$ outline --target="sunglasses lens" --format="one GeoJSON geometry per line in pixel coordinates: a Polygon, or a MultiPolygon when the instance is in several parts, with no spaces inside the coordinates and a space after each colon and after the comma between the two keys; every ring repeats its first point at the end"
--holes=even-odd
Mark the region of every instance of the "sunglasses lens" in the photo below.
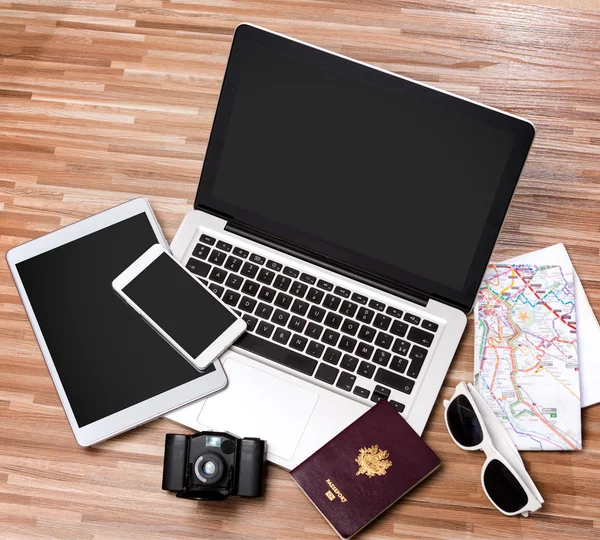
{"type": "Polygon", "coordinates": [[[474,410],[468,398],[463,395],[458,395],[449,405],[446,412],[448,424],[451,433],[455,440],[461,445],[465,447],[472,447],[481,443],[483,439],[483,434],[481,426],[474,410]]]}
{"type": "Polygon", "coordinates": [[[484,472],[484,484],[487,492],[492,501],[502,510],[508,513],[516,512],[525,507],[528,501],[528,496],[519,482],[506,466],[497,459],[490,461],[484,472]]]}

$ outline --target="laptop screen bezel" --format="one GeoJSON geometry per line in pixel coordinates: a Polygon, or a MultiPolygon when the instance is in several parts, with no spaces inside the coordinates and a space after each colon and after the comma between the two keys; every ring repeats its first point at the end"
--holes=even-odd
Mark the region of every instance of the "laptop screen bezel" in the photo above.
{"type": "Polygon", "coordinates": [[[268,236],[271,241],[279,241],[289,247],[297,246],[300,252],[310,252],[312,258],[355,270],[373,280],[404,290],[409,289],[428,298],[433,298],[454,306],[466,312],[470,311],[503,222],[535,134],[534,126],[527,121],[397,75],[248,24],[242,24],[236,29],[209,140],[195,200],[195,209],[206,211],[268,236]],[[459,113],[480,118],[484,121],[513,133],[515,141],[463,287],[458,290],[348,250],[233,205],[213,197],[213,190],[232,112],[240,70],[241,52],[250,43],[258,44],[296,58],[388,89],[430,93],[430,97],[459,113]]]}

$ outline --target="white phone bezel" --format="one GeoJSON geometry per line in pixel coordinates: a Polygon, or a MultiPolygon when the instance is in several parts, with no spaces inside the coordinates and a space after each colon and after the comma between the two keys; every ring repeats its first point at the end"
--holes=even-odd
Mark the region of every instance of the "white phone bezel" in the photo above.
{"type": "Polygon", "coordinates": [[[168,245],[156,218],[147,200],[143,198],[137,198],[11,249],[6,254],[7,262],[45,361],[77,443],[82,446],[90,446],[135,427],[224,388],[227,384],[227,379],[219,361],[214,362],[215,370],[210,373],[105,417],[83,427],[79,426],[31,304],[17,268],[19,263],[98,231],[141,213],[145,213],[157,238],[157,242],[167,249],[168,245]]]}
{"type": "Polygon", "coordinates": [[[209,289],[202,284],[197,277],[181,264],[169,251],[158,243],[151,247],[117,277],[112,282],[113,289],[126,302],[196,369],[203,370],[230,346],[247,328],[246,322],[240,318],[209,289]],[[196,357],[190,355],[151,317],[122,290],[150,266],[157,258],[164,254],[168,256],[185,272],[197,282],[198,286],[203,288],[217,300],[223,309],[231,313],[235,320],[212,344],[196,357]]]}

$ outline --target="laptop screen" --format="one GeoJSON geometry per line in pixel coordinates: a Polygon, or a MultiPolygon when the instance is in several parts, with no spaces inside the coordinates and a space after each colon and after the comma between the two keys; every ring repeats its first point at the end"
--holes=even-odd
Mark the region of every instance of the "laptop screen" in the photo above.
{"type": "Polygon", "coordinates": [[[470,307],[475,291],[470,273],[478,252],[484,249],[487,257],[476,277],[479,281],[498,232],[489,231],[490,221],[499,229],[528,149],[522,133],[525,122],[423,86],[277,36],[273,41],[259,39],[266,33],[246,26],[247,31],[237,32],[196,202],[201,206],[214,207],[239,221],[290,243],[365,272],[434,296],[446,297],[470,307]],[[501,213],[492,216],[494,204],[501,213]],[[246,39],[237,46],[238,36],[246,39]]]}

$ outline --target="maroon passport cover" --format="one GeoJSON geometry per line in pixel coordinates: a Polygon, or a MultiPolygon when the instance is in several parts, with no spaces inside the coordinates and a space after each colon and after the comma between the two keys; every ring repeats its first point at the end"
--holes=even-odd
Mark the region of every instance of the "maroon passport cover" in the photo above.
{"type": "Polygon", "coordinates": [[[339,535],[345,539],[350,538],[440,466],[439,458],[387,401],[382,401],[373,407],[320,449],[291,471],[291,476],[339,535]]]}

